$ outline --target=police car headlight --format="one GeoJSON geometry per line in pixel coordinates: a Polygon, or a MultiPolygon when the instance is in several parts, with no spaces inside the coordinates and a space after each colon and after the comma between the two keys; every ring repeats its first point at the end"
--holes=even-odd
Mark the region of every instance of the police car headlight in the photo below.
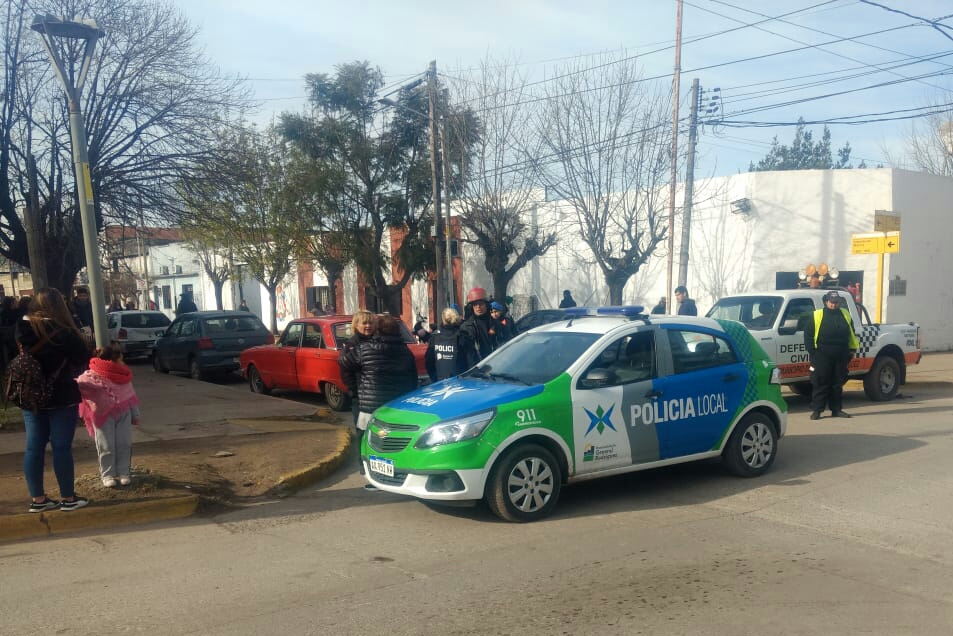
{"type": "Polygon", "coordinates": [[[448,420],[433,424],[423,433],[415,444],[416,448],[421,449],[473,439],[481,435],[490,423],[495,415],[494,409],[467,416],[448,420]]]}
{"type": "Polygon", "coordinates": [[[770,384],[781,384],[780,370],[776,367],[772,369],[770,377],[770,384]]]}

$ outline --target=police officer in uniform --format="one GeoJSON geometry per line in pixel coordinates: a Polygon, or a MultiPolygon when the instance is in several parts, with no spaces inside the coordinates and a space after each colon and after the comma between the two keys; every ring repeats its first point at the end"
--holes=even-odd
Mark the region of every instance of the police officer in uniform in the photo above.
{"type": "Polygon", "coordinates": [[[467,354],[475,357],[467,367],[472,366],[489,355],[497,346],[496,333],[491,333],[493,325],[489,310],[490,307],[485,288],[476,287],[469,290],[467,297],[466,312],[468,316],[461,325],[460,329],[469,339],[473,346],[473,351],[467,354]]]}
{"type": "Polygon", "coordinates": [[[452,308],[447,308],[442,313],[442,327],[431,335],[425,357],[425,362],[429,378],[434,382],[458,375],[470,367],[469,363],[472,357],[468,353],[474,350],[474,345],[460,329],[462,320],[458,312],[452,308]]]}
{"type": "Polygon", "coordinates": [[[819,420],[825,407],[829,405],[833,417],[851,418],[851,415],[842,410],[842,400],[843,386],[848,376],[848,365],[854,351],[860,347],[849,312],[840,306],[840,295],[835,291],[831,291],[823,296],[824,307],[813,312],[805,330],[805,345],[810,357],[812,371],[811,378],[813,387],[811,405],[812,409],[811,420],[819,420]]]}

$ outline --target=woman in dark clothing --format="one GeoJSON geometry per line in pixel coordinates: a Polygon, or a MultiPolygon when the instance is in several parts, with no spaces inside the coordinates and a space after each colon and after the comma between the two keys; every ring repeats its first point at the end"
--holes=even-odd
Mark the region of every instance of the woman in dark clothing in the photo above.
{"type": "Polygon", "coordinates": [[[462,320],[458,312],[450,307],[442,312],[442,327],[431,335],[425,357],[425,361],[428,374],[433,382],[458,375],[469,368],[470,357],[469,352],[474,350],[474,345],[460,329],[462,320]]]}
{"type": "Polygon", "coordinates": [[[359,373],[345,366],[344,360],[350,350],[355,349],[363,342],[371,339],[374,334],[376,322],[376,316],[368,310],[357,310],[352,318],[351,329],[352,336],[343,344],[339,357],[339,364],[341,371],[342,380],[347,388],[352,408],[353,424],[356,429],[359,415],[358,392],[359,373]]]}
{"type": "Polygon", "coordinates": [[[52,386],[51,397],[43,407],[34,411],[22,410],[27,436],[24,460],[24,472],[31,499],[30,512],[41,512],[58,508],[67,512],[82,507],[89,502],[74,493],[74,462],[71,447],[78,419],[78,408],[81,398],[75,378],[87,368],[90,355],[84,340],[75,325],[68,307],[59,291],[47,288],[38,290],[32,300],[26,318],[16,325],[16,339],[19,346],[38,361],[44,376],[52,386]],[[52,449],[54,469],[62,501],[54,501],[46,495],[43,484],[45,452],[48,443],[52,449]]]}
{"type": "Polygon", "coordinates": [[[397,320],[394,316],[384,315],[377,318],[375,335],[371,338],[360,342],[357,346],[343,351],[339,359],[343,376],[352,375],[357,378],[357,395],[359,414],[357,423],[358,435],[362,437],[373,411],[385,403],[417,388],[417,371],[414,357],[401,335],[397,320]]]}

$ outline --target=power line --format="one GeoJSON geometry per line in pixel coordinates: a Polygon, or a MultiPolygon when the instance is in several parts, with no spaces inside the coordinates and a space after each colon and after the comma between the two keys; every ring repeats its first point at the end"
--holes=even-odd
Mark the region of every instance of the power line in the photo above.
{"type": "MultiPolygon", "coordinates": [[[[828,50],[819,45],[816,46],[760,26],[754,26],[755,29],[800,44],[804,44],[815,48],[819,51],[853,62],[864,64],[864,62],[844,54],[828,50]]],[[[776,21],[791,25],[830,37],[840,37],[833,33],[802,25],[780,18],[776,21]]],[[[686,1],[687,5],[723,18],[744,24],[744,21],[691,3],[686,1]]],[[[764,16],[764,14],[759,12],[741,8],[723,0],[708,0],[740,11],[744,11],[759,16],[764,16]]],[[[867,46],[897,54],[904,55],[898,51],[895,51],[859,40],[856,43],[863,46],[867,46]]],[[[870,66],[884,72],[889,72],[900,77],[904,76],[882,68],[876,64],[871,63],[870,66]]],[[[940,90],[946,90],[941,87],[926,82],[922,82],[928,86],[940,90]]],[[[946,68],[951,68],[947,63],[946,68]]]]}

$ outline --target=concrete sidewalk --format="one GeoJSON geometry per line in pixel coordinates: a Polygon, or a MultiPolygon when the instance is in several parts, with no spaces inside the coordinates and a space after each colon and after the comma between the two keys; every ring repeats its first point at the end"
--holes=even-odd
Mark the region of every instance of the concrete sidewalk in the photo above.
{"type": "MultiPolygon", "coordinates": [[[[274,483],[266,485],[274,492],[288,492],[323,478],[340,465],[350,446],[350,435],[341,418],[315,406],[278,398],[255,394],[240,386],[225,386],[172,375],[157,374],[145,365],[133,365],[134,379],[142,414],[141,424],[133,429],[133,464],[141,460],[147,466],[162,461],[157,453],[175,453],[181,458],[198,448],[226,440],[245,456],[272,453],[282,445],[274,443],[274,438],[283,436],[284,449],[297,436],[308,437],[308,454],[295,454],[303,460],[283,473],[274,475],[274,483]]],[[[184,517],[195,513],[204,499],[198,495],[171,496],[167,493],[136,492],[135,500],[106,500],[103,492],[89,492],[80,483],[82,471],[91,472],[84,479],[98,481],[94,448],[81,424],[73,444],[77,467],[77,491],[97,504],[72,512],[18,513],[28,500],[22,475],[22,459],[26,436],[20,425],[13,431],[0,431],[0,504],[0,541],[11,540],[184,517]]],[[[56,488],[52,477],[52,460],[48,452],[46,461],[47,489],[56,488]]]]}

